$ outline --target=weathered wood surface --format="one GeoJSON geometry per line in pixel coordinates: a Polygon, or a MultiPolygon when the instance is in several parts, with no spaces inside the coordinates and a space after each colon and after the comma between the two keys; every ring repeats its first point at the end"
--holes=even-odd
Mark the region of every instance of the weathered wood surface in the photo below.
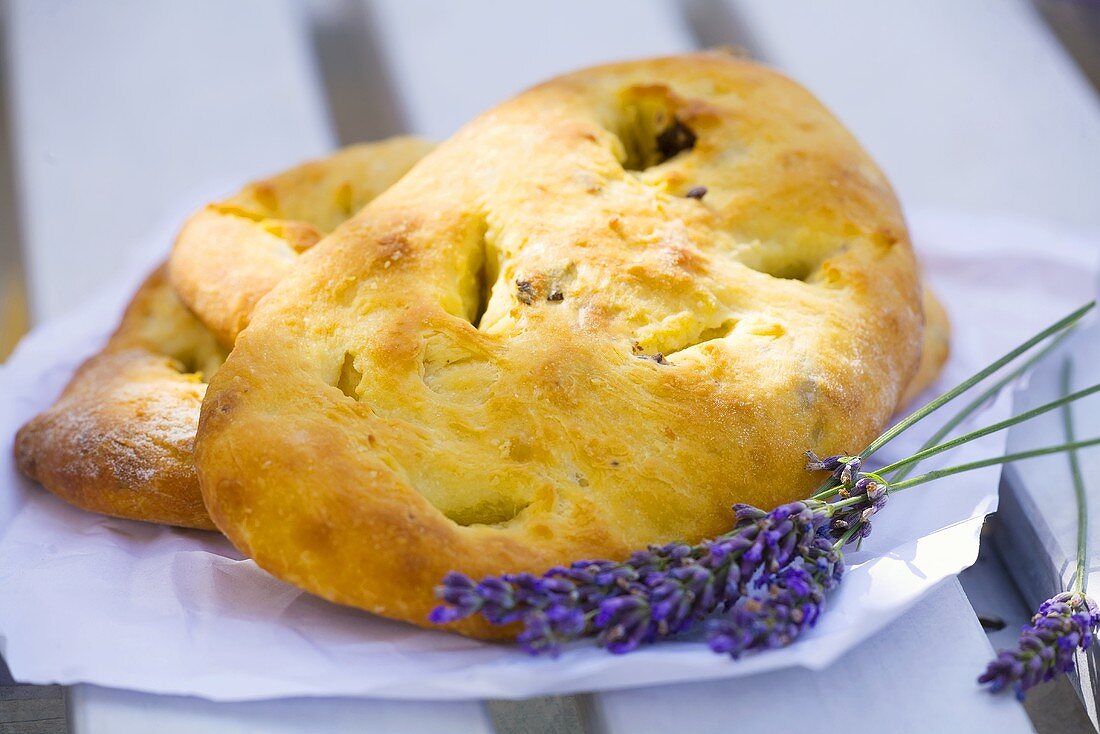
{"type": "Polygon", "coordinates": [[[27,686],[8,685],[0,687],[0,734],[67,734],[66,717],[65,690],[59,686],[27,686]]]}

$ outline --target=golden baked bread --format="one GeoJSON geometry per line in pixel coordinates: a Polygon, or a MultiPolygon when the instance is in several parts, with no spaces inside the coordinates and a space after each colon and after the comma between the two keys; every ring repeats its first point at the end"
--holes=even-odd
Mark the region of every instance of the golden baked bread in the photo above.
{"type": "MultiPolygon", "coordinates": [[[[15,452],[19,469],[57,495],[82,508],[109,515],[187,527],[215,529],[204,509],[194,468],[192,450],[206,378],[219,366],[227,351],[210,330],[186,309],[161,267],[140,288],[107,346],[79,369],[58,401],[17,433],[15,452]]],[[[280,259],[279,250],[300,251],[342,222],[357,208],[398,179],[430,145],[410,137],[350,147],[249,186],[227,201],[209,206],[188,223],[176,248],[186,263],[205,262],[189,282],[192,296],[229,345],[257,299],[286,271],[296,257],[280,259]],[[287,221],[272,218],[282,211],[287,221]]],[[[190,271],[176,266],[176,274],[190,271]]]]}
{"type": "Polygon", "coordinates": [[[19,470],[71,504],[102,514],[194,528],[214,529],[204,508],[193,465],[192,453],[199,409],[206,387],[204,379],[216,371],[226,353],[211,334],[180,303],[160,268],[150,276],[139,289],[105,348],[80,366],[56,404],[24,425],[15,438],[15,454],[19,470]]]}
{"type": "MultiPolygon", "coordinates": [[[[590,557],[620,558],[646,544],[714,535],[730,528],[734,501],[769,507],[804,495],[817,480],[803,470],[803,452],[856,451],[882,429],[918,366],[922,336],[921,289],[905,226],[888,181],[849,133],[806,90],[772,70],[714,53],[608,65],[553,79],[480,116],[314,249],[261,303],[207,392],[195,447],[202,491],[213,520],[235,545],[275,575],[330,600],[425,625],[436,585],[449,570],[479,576],[545,568],[590,557]]],[[[453,625],[462,633],[490,637],[511,633],[470,618],[453,625]]]]}
{"type": "Polygon", "coordinates": [[[232,345],[259,299],[289,271],[299,253],[306,250],[393,183],[434,147],[432,143],[413,137],[395,137],[386,140],[346,147],[323,159],[310,162],[249,185],[230,198],[208,205],[185,224],[174,246],[169,266],[169,276],[183,301],[226,345],[232,345]]]}

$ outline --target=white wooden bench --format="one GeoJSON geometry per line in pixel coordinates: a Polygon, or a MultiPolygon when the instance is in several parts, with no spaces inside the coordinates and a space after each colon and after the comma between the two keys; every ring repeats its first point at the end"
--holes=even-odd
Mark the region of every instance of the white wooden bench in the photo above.
{"type": "MultiPolygon", "coordinates": [[[[26,271],[34,319],[41,321],[79,304],[154,224],[248,178],[323,152],[339,144],[335,130],[392,132],[400,128],[442,139],[473,114],[546,75],[604,60],[678,51],[720,42],[737,42],[806,83],[848,123],[885,167],[906,203],[1025,214],[1096,226],[1096,170],[1078,151],[1098,144],[1096,106],[1060,48],[1022,0],[926,3],[846,0],[829,4],[674,0],[559,0],[555,3],[316,0],[299,4],[262,0],[112,3],[15,0],[6,21],[10,96],[26,271]],[[325,93],[372,96],[370,100],[326,100],[325,93]],[[332,45],[317,53],[314,36],[332,45]]],[[[993,653],[957,580],[952,579],[838,665],[819,674],[795,669],[753,678],[579,696],[572,706],[588,731],[637,732],[785,731],[834,723],[867,731],[1031,731],[1025,711],[1012,698],[983,695],[973,680],[993,653]]],[[[359,699],[305,699],[226,704],[77,685],[70,690],[70,726],[78,734],[146,732],[469,732],[550,730],[535,705],[500,707],[477,702],[393,702],[359,699]]]]}

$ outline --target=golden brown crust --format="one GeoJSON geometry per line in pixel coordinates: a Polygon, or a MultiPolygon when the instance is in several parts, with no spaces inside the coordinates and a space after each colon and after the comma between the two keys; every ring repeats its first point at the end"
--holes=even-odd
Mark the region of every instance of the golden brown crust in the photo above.
{"type": "MultiPolygon", "coordinates": [[[[215,529],[202,504],[192,453],[200,406],[206,387],[204,378],[218,368],[226,352],[212,333],[185,308],[161,267],[140,288],[107,346],[79,369],[56,404],[21,428],[14,447],[19,469],[57,495],[82,508],[114,516],[189,527],[215,529]]],[[[351,147],[252,185],[222,204],[212,205],[191,220],[180,240],[184,260],[208,258],[187,280],[216,325],[221,323],[228,345],[258,299],[296,258],[272,266],[269,255],[292,240],[303,250],[399,177],[430,145],[407,137],[351,147]],[[294,221],[273,221],[274,212],[282,212],[294,221]],[[225,213],[230,207],[239,207],[236,214],[225,213]],[[210,299],[225,298],[224,306],[210,299]]],[[[174,261],[174,273],[186,272],[174,261]]]]}
{"type": "Polygon", "coordinates": [[[185,304],[227,345],[232,345],[259,299],[290,270],[298,256],[396,181],[434,146],[429,142],[414,137],[395,137],[386,140],[346,147],[323,159],[309,162],[249,185],[228,199],[208,205],[186,223],[175,244],[170,261],[170,278],[185,304]]]}
{"type": "Polygon", "coordinates": [[[225,355],[210,333],[181,305],[164,276],[163,267],[150,276],[137,292],[120,325],[103,350],[81,366],[55,404],[23,427],[16,436],[15,453],[19,469],[61,498],[84,509],[113,516],[195,528],[215,529],[205,510],[194,469],[192,453],[200,406],[206,387],[202,373],[215,371],[225,355]]]}
{"type": "MultiPolygon", "coordinates": [[[[904,222],[887,180],[849,134],[806,90],[766,68],[709,53],[599,67],[555,79],[489,111],[428,156],[402,180],[301,259],[298,267],[264,299],[207,393],[196,446],[201,486],[214,522],[236,545],[269,571],[322,597],[425,625],[434,586],[451,569],[474,576],[537,569],[586,557],[619,557],[649,543],[706,537],[728,529],[734,501],[769,506],[804,495],[815,480],[803,471],[802,451],[856,451],[883,427],[918,365],[922,328],[919,284],[904,222]],[[702,201],[684,195],[695,186],[708,187],[702,201]]],[[[454,625],[467,635],[507,636],[474,618],[454,625]]]]}

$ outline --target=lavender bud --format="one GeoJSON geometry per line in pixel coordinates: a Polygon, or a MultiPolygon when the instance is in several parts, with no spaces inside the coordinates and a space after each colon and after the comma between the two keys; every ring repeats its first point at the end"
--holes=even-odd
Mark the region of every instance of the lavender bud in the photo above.
{"type": "Polygon", "coordinates": [[[744,523],[754,522],[767,515],[764,511],[753,506],[741,503],[738,503],[733,506],[737,527],[744,523]]]}
{"type": "Polygon", "coordinates": [[[844,455],[835,455],[827,457],[823,459],[818,457],[813,451],[806,451],[805,456],[807,457],[806,470],[811,472],[814,471],[826,470],[832,472],[842,466],[844,455]]]}
{"type": "Polygon", "coordinates": [[[977,681],[990,686],[990,690],[995,693],[1011,685],[1021,700],[1025,697],[1027,690],[1041,682],[1053,679],[1059,674],[1073,670],[1076,649],[1086,650],[1092,645],[1095,630],[1100,623],[1100,609],[1092,599],[1078,592],[1064,592],[1042,603],[1029,624],[1023,628],[1016,650],[1001,650],[977,681]]]}
{"type": "Polygon", "coordinates": [[[858,474],[862,466],[862,458],[858,456],[852,457],[843,457],[847,460],[840,469],[837,478],[840,483],[844,485],[848,485],[852,483],[853,477],[858,474]]]}

